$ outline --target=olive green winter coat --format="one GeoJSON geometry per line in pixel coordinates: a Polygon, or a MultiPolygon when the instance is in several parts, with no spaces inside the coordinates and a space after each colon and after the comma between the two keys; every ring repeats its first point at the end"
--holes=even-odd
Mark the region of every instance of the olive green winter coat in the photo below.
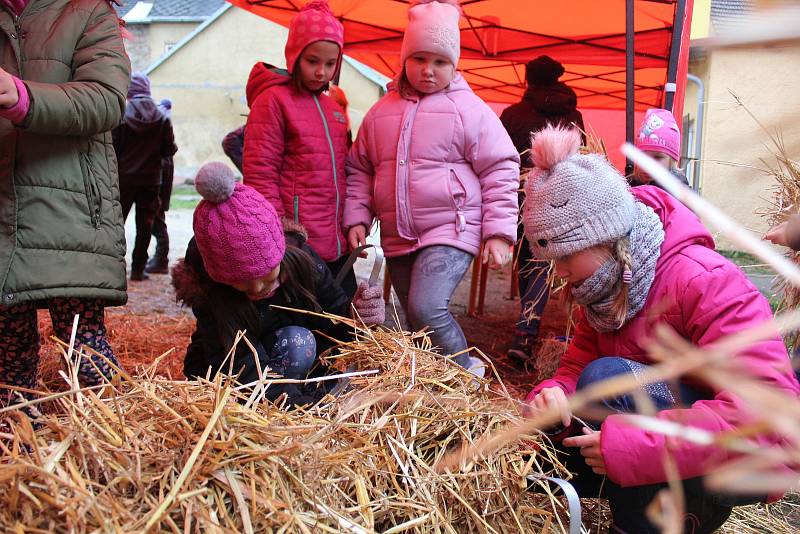
{"type": "Polygon", "coordinates": [[[122,121],[131,66],[125,51],[116,13],[105,0],[30,0],[18,19],[0,6],[0,67],[23,80],[32,100],[27,117],[18,128],[0,117],[0,304],[7,306],[27,301],[59,297],[101,298],[111,303],[124,303],[126,299],[124,227],[119,200],[117,165],[109,131],[122,121]]]}

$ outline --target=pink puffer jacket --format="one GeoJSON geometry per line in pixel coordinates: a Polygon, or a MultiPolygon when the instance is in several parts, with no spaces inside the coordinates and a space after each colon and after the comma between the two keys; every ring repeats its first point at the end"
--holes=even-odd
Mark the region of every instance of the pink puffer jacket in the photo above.
{"type": "Polygon", "coordinates": [[[447,89],[415,100],[404,99],[393,88],[367,113],[347,160],[348,179],[344,223],[345,229],[360,224],[369,228],[375,216],[380,220],[381,242],[387,256],[399,256],[430,245],[449,245],[476,255],[483,240],[497,236],[514,244],[518,216],[519,156],[497,116],[475,95],[461,76],[457,76],[447,89]]]}
{"type": "MultiPolygon", "coordinates": [[[[700,347],[708,345],[723,337],[770,320],[772,315],[768,302],[737,266],[715,252],[713,239],[701,222],[691,211],[667,193],[653,186],[642,186],[632,189],[638,200],[653,208],[664,224],[665,238],[656,267],[656,276],[643,309],[619,330],[612,333],[599,334],[580,317],[571,343],[554,377],[537,385],[528,398],[547,387],[560,387],[569,394],[574,393],[579,375],[588,363],[602,356],[618,356],[652,365],[645,348],[657,324],[664,323],[681,336],[700,347]]],[[[601,426],[601,449],[610,479],[624,487],[664,482],[667,478],[660,459],[668,441],[682,478],[696,477],[733,458],[733,454],[719,447],[703,446],[676,439],[668,440],[661,434],[645,431],[626,423],[623,415],[610,415],[601,426]]],[[[701,428],[714,433],[728,432],[751,421],[752,417],[740,399],[725,389],[710,390],[708,385],[693,383],[694,387],[708,392],[710,399],[696,402],[688,409],[676,409],[659,412],[658,418],[701,428]]],[[[758,379],[793,397],[797,397],[800,390],[782,340],[777,335],[773,339],[755,344],[731,357],[750,376],[758,379]]],[[[764,448],[781,442],[775,435],[763,434],[753,438],[764,448]]]]}
{"type": "Polygon", "coordinates": [[[342,221],[346,183],[344,164],[347,152],[347,127],[345,115],[339,104],[323,94],[317,95],[294,87],[287,72],[259,62],[252,69],[246,90],[250,113],[245,129],[243,164],[244,183],[256,189],[272,203],[279,215],[290,217],[304,226],[308,233],[308,243],[324,261],[330,262],[348,252],[342,228],[342,221]]]}

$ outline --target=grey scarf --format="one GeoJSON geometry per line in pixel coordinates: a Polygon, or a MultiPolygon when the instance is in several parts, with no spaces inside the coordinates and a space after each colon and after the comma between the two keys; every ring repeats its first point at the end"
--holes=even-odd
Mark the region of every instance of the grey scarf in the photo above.
{"type": "MultiPolygon", "coordinates": [[[[631,265],[632,279],[628,293],[629,305],[625,321],[633,317],[643,308],[655,275],[656,262],[660,256],[660,247],[664,240],[664,228],[659,218],[651,208],[637,201],[637,215],[629,236],[629,248],[632,260],[631,265]]],[[[584,306],[586,319],[593,328],[600,332],[609,332],[619,329],[622,325],[617,323],[612,314],[613,303],[622,288],[622,274],[619,263],[614,259],[609,259],[591,276],[572,289],[572,295],[578,303],[584,306]]]]}

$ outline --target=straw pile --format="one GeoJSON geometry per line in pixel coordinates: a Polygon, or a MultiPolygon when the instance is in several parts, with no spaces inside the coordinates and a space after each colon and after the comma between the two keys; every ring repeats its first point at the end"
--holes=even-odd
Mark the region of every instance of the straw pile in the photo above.
{"type": "Polygon", "coordinates": [[[397,332],[369,331],[328,359],[338,369],[378,370],[374,375],[351,376],[350,390],[337,398],[329,396],[312,409],[288,411],[257,399],[262,391],[244,392],[221,377],[214,382],[171,381],[147,370],[136,379],[123,373],[122,380],[101,390],[80,390],[70,383],[71,392],[52,395],[47,402],[55,406],[37,431],[15,410],[3,410],[13,428],[1,443],[0,478],[5,489],[0,495],[0,523],[6,531],[85,532],[89,531],[236,532],[552,532],[560,522],[555,499],[525,491],[524,475],[541,472],[540,461],[553,453],[529,435],[485,458],[472,459],[447,472],[437,473],[433,466],[447,453],[520,420],[513,400],[502,390],[496,393],[454,364],[430,351],[428,337],[397,332]]]}

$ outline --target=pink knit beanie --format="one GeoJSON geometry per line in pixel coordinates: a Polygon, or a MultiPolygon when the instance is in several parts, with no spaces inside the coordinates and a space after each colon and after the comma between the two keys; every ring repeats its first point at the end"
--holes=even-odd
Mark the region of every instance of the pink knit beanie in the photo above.
{"type": "Polygon", "coordinates": [[[460,41],[459,20],[461,12],[458,0],[420,0],[408,10],[409,21],[405,31],[401,49],[401,65],[404,65],[407,58],[416,52],[425,52],[434,53],[448,58],[457,67],[460,54],[460,41]]]}
{"type": "Polygon", "coordinates": [[[245,282],[266,276],[281,262],[285,251],[285,240],[280,219],[272,205],[255,189],[237,182],[231,169],[222,162],[209,162],[201,167],[195,178],[195,188],[204,197],[195,209],[193,220],[194,235],[206,270],[213,281],[229,285],[245,282]]]}
{"type": "Polygon", "coordinates": [[[674,117],[670,111],[663,109],[657,109],[653,108],[646,111],[646,116],[640,130],[637,143],[637,147],[642,150],[653,151],[663,153],[668,155],[678,163],[680,160],[680,150],[681,140],[680,131],[674,117]]]}
{"type": "Polygon", "coordinates": [[[318,41],[329,41],[338,45],[340,50],[340,62],[341,60],[341,51],[344,45],[344,29],[340,21],[336,19],[328,4],[327,0],[313,0],[304,6],[290,22],[289,32],[285,49],[286,67],[289,73],[293,72],[297,60],[307,46],[318,41]]]}

